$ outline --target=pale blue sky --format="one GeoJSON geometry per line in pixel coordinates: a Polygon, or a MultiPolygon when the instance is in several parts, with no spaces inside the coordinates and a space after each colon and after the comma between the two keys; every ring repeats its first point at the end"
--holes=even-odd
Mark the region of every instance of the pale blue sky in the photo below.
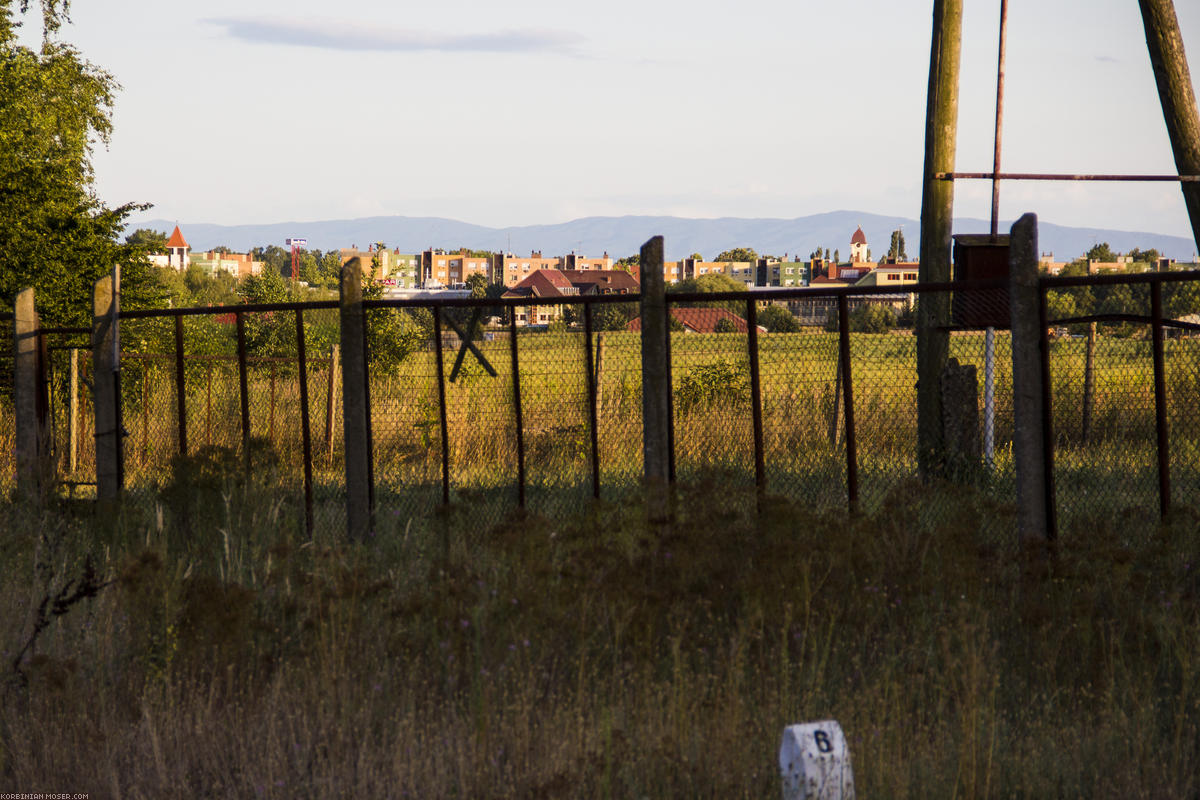
{"type": "MultiPolygon", "coordinates": [[[[74,0],[72,24],[61,35],[120,81],[112,146],[95,157],[99,190],[108,203],[153,201],[148,217],[228,224],[348,218],[372,215],[443,216],[486,225],[553,223],[591,215],[656,214],[787,218],[840,209],[918,217],[932,0],[743,0],[739,2],[632,0],[581,3],[568,0],[388,2],[381,0],[208,0],[198,3],[151,0],[74,0]]],[[[1004,169],[1012,171],[1175,172],[1134,0],[1010,0],[1004,169]]],[[[1189,234],[1178,185],[1005,184],[1000,213],[1009,219],[1031,209],[1052,223],[1189,234]]],[[[958,170],[990,170],[999,0],[966,0],[958,170]]],[[[1175,3],[1193,65],[1200,59],[1200,2],[1175,3]]],[[[957,214],[987,217],[990,184],[959,183],[957,214]]]]}

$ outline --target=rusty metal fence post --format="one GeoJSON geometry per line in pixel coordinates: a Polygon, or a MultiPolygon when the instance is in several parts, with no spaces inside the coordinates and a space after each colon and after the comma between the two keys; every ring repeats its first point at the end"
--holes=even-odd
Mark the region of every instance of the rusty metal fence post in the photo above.
{"type": "Polygon", "coordinates": [[[766,478],[764,448],[760,367],[756,299],[751,295],[746,302],[747,340],[750,373],[754,451],[756,495],[760,503],[766,491],[766,478]]]}
{"type": "Polygon", "coordinates": [[[849,332],[849,321],[848,302],[845,294],[839,294],[838,299],[839,352],[839,366],[843,378],[842,383],[844,414],[846,457],[846,481],[848,508],[851,513],[855,513],[858,508],[857,446],[854,411],[849,332]]]}
{"type": "Polygon", "coordinates": [[[509,306],[510,318],[510,343],[513,401],[515,420],[515,433],[517,452],[517,485],[518,507],[524,510],[526,489],[524,439],[520,379],[517,328],[517,306],[509,306]]]}
{"type": "Polygon", "coordinates": [[[1164,519],[1170,511],[1171,500],[1169,440],[1166,404],[1167,406],[1164,360],[1162,283],[1157,281],[1151,284],[1152,338],[1157,457],[1160,509],[1160,514],[1164,519]]]}

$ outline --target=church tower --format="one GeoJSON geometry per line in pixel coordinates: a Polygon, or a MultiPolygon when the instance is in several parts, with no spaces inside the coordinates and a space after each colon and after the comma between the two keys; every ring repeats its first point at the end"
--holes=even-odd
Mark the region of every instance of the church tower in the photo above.
{"type": "Polygon", "coordinates": [[[867,254],[868,246],[866,237],[860,225],[856,230],[851,239],[850,258],[850,263],[864,263],[869,260],[867,254]]]}
{"type": "Polygon", "coordinates": [[[177,224],[167,242],[168,266],[181,272],[186,271],[190,263],[189,251],[190,247],[184,238],[177,224]]]}

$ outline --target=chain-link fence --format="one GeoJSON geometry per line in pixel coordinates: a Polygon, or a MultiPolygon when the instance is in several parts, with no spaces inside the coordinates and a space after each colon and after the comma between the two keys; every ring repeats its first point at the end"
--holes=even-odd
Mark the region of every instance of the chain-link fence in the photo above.
{"type": "Polygon", "coordinates": [[[1047,350],[1050,366],[1056,499],[1061,524],[1085,527],[1097,520],[1127,519],[1134,531],[1172,505],[1195,506],[1200,495],[1200,423],[1196,405],[1200,392],[1200,283],[1194,276],[1158,273],[1135,276],[1092,276],[1046,280],[1047,350]]]}
{"type": "MultiPolygon", "coordinates": [[[[337,536],[346,527],[342,401],[346,393],[366,395],[376,535],[401,535],[457,513],[456,526],[493,526],[519,507],[553,518],[593,501],[624,503],[639,496],[642,471],[642,347],[637,296],[522,300],[372,301],[365,304],[367,385],[342,386],[338,311],[334,303],[132,312],[122,315],[120,392],[124,487],[129,498],[186,520],[233,514],[237,492],[256,491],[278,521],[337,536]],[[186,500],[200,489],[207,501],[186,500]]],[[[1006,525],[1014,494],[1012,352],[1005,292],[958,285],[914,285],[870,292],[822,289],[704,295],[668,294],[671,464],[676,482],[724,495],[733,504],[775,494],[818,509],[876,511],[915,492],[917,478],[939,475],[992,495],[1000,512],[986,524],[1006,525]],[[918,336],[922,305],[950,323],[928,328],[934,360],[948,365],[938,378],[934,423],[945,452],[922,464],[918,336]]],[[[1173,277],[1043,279],[1054,468],[1059,526],[1085,526],[1097,517],[1143,519],[1173,504],[1195,506],[1200,486],[1200,316],[1200,279],[1173,277]]],[[[56,473],[71,492],[87,493],[95,481],[91,362],[82,337],[63,334],[46,348],[56,473]]],[[[6,488],[13,484],[11,390],[0,405],[6,488]]],[[[11,355],[0,366],[11,387],[11,355]]]]}
{"type": "Polygon", "coordinates": [[[245,510],[237,505],[244,498],[279,524],[332,534],[344,529],[339,404],[340,376],[333,366],[338,329],[335,303],[143,312],[125,312],[121,325],[120,416],[122,429],[123,483],[127,498],[164,509],[179,522],[199,529],[213,521],[217,526],[245,510]]]}

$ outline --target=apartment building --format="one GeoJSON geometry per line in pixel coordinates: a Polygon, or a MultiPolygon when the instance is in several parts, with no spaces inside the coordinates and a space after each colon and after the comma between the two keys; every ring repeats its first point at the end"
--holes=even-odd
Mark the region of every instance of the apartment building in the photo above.
{"type": "Polygon", "coordinates": [[[418,274],[419,258],[416,254],[401,253],[398,248],[393,249],[379,248],[375,245],[370,245],[366,251],[359,250],[355,244],[348,248],[339,248],[340,263],[344,265],[353,258],[359,258],[365,270],[370,269],[372,264],[378,263],[376,279],[401,288],[416,288],[419,284],[418,274]]]}
{"type": "Polygon", "coordinates": [[[457,252],[450,252],[440,249],[424,250],[420,257],[420,283],[424,288],[447,287],[458,287],[465,283],[468,277],[474,274],[480,274],[491,283],[494,270],[494,256],[472,256],[469,250],[464,249],[457,252]]]}

